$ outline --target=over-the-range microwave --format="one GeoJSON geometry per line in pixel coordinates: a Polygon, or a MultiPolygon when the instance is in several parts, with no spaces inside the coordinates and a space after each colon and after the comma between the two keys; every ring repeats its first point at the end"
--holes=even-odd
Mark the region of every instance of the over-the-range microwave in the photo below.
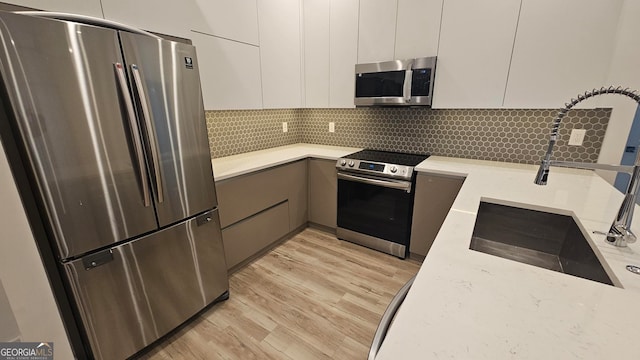
{"type": "Polygon", "coordinates": [[[374,63],[360,64],[355,64],[355,97],[354,102],[356,106],[431,106],[432,102],[436,62],[436,56],[403,60],[398,60],[374,63]]]}

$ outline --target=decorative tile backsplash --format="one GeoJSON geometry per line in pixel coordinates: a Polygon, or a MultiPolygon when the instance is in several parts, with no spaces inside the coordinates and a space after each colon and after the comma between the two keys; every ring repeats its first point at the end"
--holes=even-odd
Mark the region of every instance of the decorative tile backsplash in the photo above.
{"type": "Polygon", "coordinates": [[[302,132],[300,109],[278,109],[274,110],[239,110],[205,111],[211,155],[215,158],[301,142],[302,132]],[[284,133],[282,129],[282,122],[287,122],[288,132],[284,133]]]}
{"type": "MultiPolygon", "coordinates": [[[[538,163],[546,150],[552,121],[558,110],[496,109],[437,109],[415,108],[357,108],[353,109],[309,109],[222,111],[206,111],[212,157],[218,157],[300,142],[355,147],[404,152],[521,163],[538,163]],[[282,133],[282,121],[288,122],[289,133],[282,133]],[[335,133],[328,132],[328,122],[335,122],[335,133]]],[[[612,109],[578,109],[570,112],[563,120],[560,130],[560,137],[554,152],[554,159],[596,162],[612,109]],[[587,129],[583,146],[571,146],[567,144],[570,132],[574,128],[587,129]]]]}

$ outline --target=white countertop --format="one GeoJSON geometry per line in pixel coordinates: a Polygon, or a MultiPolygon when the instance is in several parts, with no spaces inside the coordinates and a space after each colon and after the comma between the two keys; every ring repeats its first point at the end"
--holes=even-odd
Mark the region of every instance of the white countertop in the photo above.
{"type": "MultiPolygon", "coordinates": [[[[462,176],[466,179],[381,348],[377,360],[416,359],[640,359],[640,343],[635,332],[640,323],[640,277],[623,269],[628,264],[640,265],[640,244],[636,243],[626,248],[616,248],[604,242],[604,236],[590,234],[594,230],[607,231],[624,196],[592,171],[552,168],[547,187],[533,184],[537,166],[448,158],[433,156],[416,167],[418,171],[462,176]],[[590,235],[590,239],[609,274],[620,287],[614,287],[471,250],[469,246],[480,200],[573,215],[590,235]]],[[[632,229],[640,230],[639,212],[632,229]]]]}
{"type": "MultiPolygon", "coordinates": [[[[552,168],[547,187],[533,184],[537,166],[432,156],[416,167],[416,171],[467,177],[379,352],[378,360],[418,359],[640,359],[640,341],[636,340],[635,329],[640,323],[640,277],[625,270],[627,264],[640,265],[640,243],[633,244],[626,248],[616,248],[604,242],[604,235],[592,235],[593,230],[607,231],[624,196],[592,171],[552,168]],[[610,286],[470,250],[469,245],[480,200],[533,209],[573,215],[588,233],[601,261],[618,287],[610,286]]],[[[362,149],[308,144],[295,144],[212,160],[216,182],[222,180],[309,157],[334,159],[362,149]]],[[[640,233],[640,211],[632,228],[640,233]]]]}
{"type": "Polygon", "coordinates": [[[299,143],[296,144],[278,147],[219,158],[212,159],[212,162],[215,180],[218,181],[245,174],[309,157],[333,160],[363,149],[358,148],[342,147],[299,143]]]}

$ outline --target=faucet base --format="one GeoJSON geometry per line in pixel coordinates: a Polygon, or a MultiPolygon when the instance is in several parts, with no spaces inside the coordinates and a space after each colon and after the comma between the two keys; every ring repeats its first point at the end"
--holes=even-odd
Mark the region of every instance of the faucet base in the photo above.
{"type": "Polygon", "coordinates": [[[605,241],[610,244],[617,247],[626,247],[628,246],[626,241],[625,241],[623,237],[617,234],[607,234],[606,240],[605,241]]]}

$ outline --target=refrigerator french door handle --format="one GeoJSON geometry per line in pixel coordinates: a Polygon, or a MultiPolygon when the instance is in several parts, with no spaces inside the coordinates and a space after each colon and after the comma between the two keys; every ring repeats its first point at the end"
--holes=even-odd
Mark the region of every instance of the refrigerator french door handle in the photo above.
{"type": "Polygon", "coordinates": [[[138,95],[143,117],[144,123],[147,131],[146,132],[147,137],[151,154],[152,164],[155,180],[157,199],[158,203],[162,203],[164,199],[162,179],[158,150],[155,134],[153,130],[152,117],[151,113],[149,109],[146,95],[138,66],[132,63],[131,67],[137,94],[138,95]]]}
{"type": "Polygon", "coordinates": [[[151,198],[148,179],[140,137],[140,133],[137,122],[133,105],[128,90],[127,83],[123,67],[121,63],[114,63],[114,67],[117,75],[117,80],[124,102],[125,106],[132,139],[137,162],[137,168],[142,187],[144,207],[149,207],[151,204],[151,198]]]}

